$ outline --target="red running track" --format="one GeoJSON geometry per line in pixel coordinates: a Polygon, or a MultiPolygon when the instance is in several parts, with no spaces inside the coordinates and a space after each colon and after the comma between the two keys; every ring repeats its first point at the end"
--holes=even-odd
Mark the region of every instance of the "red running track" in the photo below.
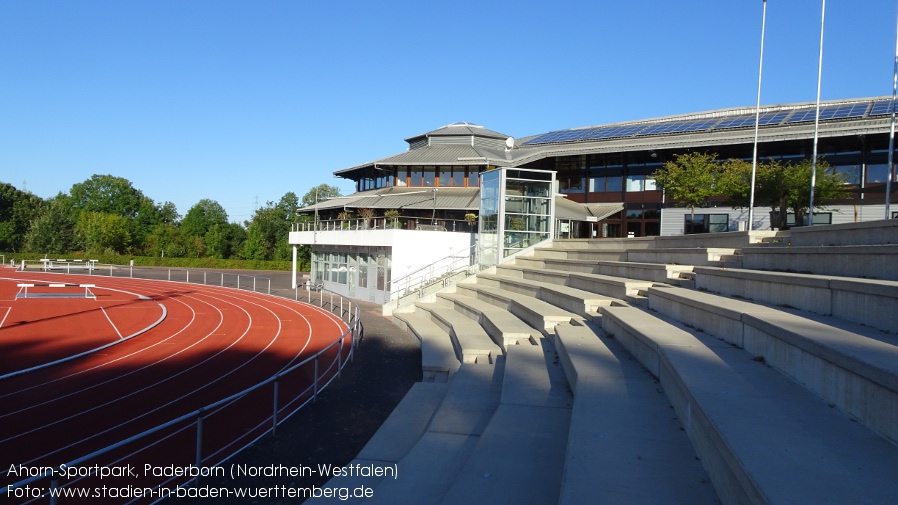
{"type": "MultiPolygon", "coordinates": [[[[52,359],[113,341],[118,343],[71,360],[0,380],[0,486],[22,480],[25,476],[10,474],[10,467],[55,467],[191,412],[250,387],[305,359],[339,338],[348,328],[337,316],[321,308],[263,294],[218,287],[158,281],[0,271],[0,286],[22,282],[96,283],[98,299],[9,299],[9,286],[0,288],[0,323],[0,370],[9,371],[52,359]],[[42,321],[38,314],[58,322],[59,341],[43,338],[39,346],[23,346],[20,327],[29,325],[4,326],[8,321],[42,321]],[[75,302],[75,308],[61,309],[59,302],[75,302]],[[131,299],[113,297],[111,293],[130,293],[131,299]],[[144,331],[128,339],[120,338],[140,329],[144,331]],[[5,352],[9,342],[17,354],[5,352]],[[146,330],[148,322],[158,323],[146,330]]],[[[131,463],[140,469],[139,479],[104,479],[101,484],[95,477],[68,483],[76,488],[100,485],[169,486],[183,484],[186,479],[143,476],[144,465],[182,467],[196,464],[196,424],[185,423],[83,464],[114,468],[131,463]]],[[[268,385],[232,403],[203,414],[202,465],[215,465],[259,436],[270,427],[275,389],[268,385]]],[[[278,415],[281,419],[309,398],[314,368],[312,363],[278,381],[278,415]]],[[[317,376],[332,376],[337,370],[327,364],[337,359],[338,346],[323,354],[317,376]]],[[[352,341],[346,336],[341,360],[348,354],[352,341]]],[[[128,504],[132,499],[105,501],[128,504]]],[[[28,498],[9,501],[29,504],[28,498]]],[[[65,500],[60,503],[96,501],[65,500]]],[[[33,323],[34,329],[46,323],[33,323]]]]}

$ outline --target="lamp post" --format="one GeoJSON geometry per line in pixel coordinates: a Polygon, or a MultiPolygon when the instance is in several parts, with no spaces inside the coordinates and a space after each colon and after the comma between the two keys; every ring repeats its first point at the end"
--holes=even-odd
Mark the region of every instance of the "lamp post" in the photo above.
{"type": "Polygon", "coordinates": [[[816,176],[819,130],[820,108],[820,94],[822,75],[823,52],[824,32],[825,10],[826,1],[822,0],[822,7],[820,37],[820,43],[818,67],[817,92],[815,121],[813,147],[812,172],[811,179],[808,226],[813,226],[814,212],[814,203],[816,176]]]}
{"type": "Polygon", "coordinates": [[[764,47],[764,39],[766,24],[766,0],[763,3],[762,24],[760,58],[758,77],[757,106],[756,106],[752,169],[751,178],[751,186],[749,207],[748,220],[748,231],[753,231],[753,222],[754,216],[753,211],[755,199],[756,176],[757,172],[758,156],[758,147],[759,125],[761,90],[764,47]]]}
{"type": "Polygon", "coordinates": [[[437,188],[433,186],[432,190],[433,194],[433,201],[432,224],[434,226],[436,226],[436,221],[435,217],[436,209],[436,196],[437,188]]]}
{"type": "Polygon", "coordinates": [[[891,219],[890,204],[890,198],[892,186],[892,181],[895,175],[894,154],[895,126],[896,113],[895,110],[895,102],[898,97],[898,33],[896,33],[896,47],[893,80],[893,94],[891,108],[890,131],[888,159],[888,175],[886,184],[885,205],[885,219],[891,219]]]}

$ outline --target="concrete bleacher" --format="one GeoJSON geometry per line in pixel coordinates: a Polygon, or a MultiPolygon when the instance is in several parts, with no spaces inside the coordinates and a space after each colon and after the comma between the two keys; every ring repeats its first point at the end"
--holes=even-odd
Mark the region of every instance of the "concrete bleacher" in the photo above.
{"type": "Polygon", "coordinates": [[[369,485],[375,494],[363,503],[682,503],[769,504],[792,503],[898,503],[898,283],[876,258],[894,255],[898,225],[886,222],[855,227],[842,225],[773,233],[746,232],[683,237],[557,241],[393,313],[394,321],[421,341],[425,383],[417,384],[356,460],[398,465],[398,479],[332,480],[328,485],[369,485]],[[819,271],[795,268],[794,250],[827,266],[819,271]]]}

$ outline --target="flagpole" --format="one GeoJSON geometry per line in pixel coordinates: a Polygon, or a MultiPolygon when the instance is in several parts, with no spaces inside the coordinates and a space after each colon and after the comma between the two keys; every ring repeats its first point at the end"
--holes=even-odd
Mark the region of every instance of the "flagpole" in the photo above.
{"type": "Polygon", "coordinates": [[[761,88],[763,63],[765,30],[766,26],[766,0],[763,0],[762,25],[760,52],[760,58],[758,76],[758,84],[755,125],[754,138],[750,196],[748,220],[748,232],[753,231],[753,226],[756,178],[758,161],[759,118],[760,114],[761,88]]]}
{"type": "MultiPolygon", "coordinates": [[[[898,93],[898,28],[896,28],[896,48],[893,79],[893,94],[891,106],[890,138],[889,139],[888,166],[888,174],[886,186],[885,203],[885,219],[891,219],[890,204],[891,186],[895,171],[894,160],[895,124],[896,117],[895,104],[898,93]]],[[[895,26],[898,27],[898,21],[895,26]]]]}
{"type": "Polygon", "coordinates": [[[822,7],[820,37],[820,43],[818,67],[817,91],[815,121],[813,145],[813,152],[811,182],[810,194],[809,215],[808,225],[813,226],[814,206],[814,193],[815,189],[819,130],[820,106],[823,54],[825,8],[826,0],[822,0],[822,7]]]}

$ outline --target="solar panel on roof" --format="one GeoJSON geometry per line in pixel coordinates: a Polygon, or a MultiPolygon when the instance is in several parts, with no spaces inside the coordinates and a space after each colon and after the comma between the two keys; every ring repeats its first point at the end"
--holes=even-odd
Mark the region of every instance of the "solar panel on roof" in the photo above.
{"type": "Polygon", "coordinates": [[[596,128],[588,131],[580,140],[599,139],[616,138],[633,136],[646,128],[646,124],[637,124],[635,125],[627,125],[596,128]]]}
{"type": "Polygon", "coordinates": [[[649,127],[638,133],[642,135],[677,133],[699,131],[706,130],[715,124],[719,120],[715,119],[710,120],[671,122],[657,124],[649,127]]]}
{"type": "Polygon", "coordinates": [[[775,124],[779,124],[789,115],[790,111],[781,111],[773,113],[769,113],[762,115],[759,121],[759,125],[763,126],[775,124]]]}
{"type": "Polygon", "coordinates": [[[581,138],[586,130],[561,130],[557,131],[551,132],[539,136],[526,142],[527,145],[534,144],[539,144],[561,142],[568,142],[577,140],[581,138]]]}
{"type": "Polygon", "coordinates": [[[874,103],[872,108],[870,112],[870,116],[879,115],[884,115],[891,114],[894,108],[892,99],[887,101],[879,101],[874,103]]]}
{"type": "MultiPolygon", "coordinates": [[[[867,103],[861,104],[847,104],[826,106],[820,108],[820,120],[841,119],[855,117],[861,117],[866,113],[867,103]]],[[[816,117],[816,109],[809,109],[807,110],[797,111],[788,119],[788,123],[807,121],[814,121],[816,117]]]]}

